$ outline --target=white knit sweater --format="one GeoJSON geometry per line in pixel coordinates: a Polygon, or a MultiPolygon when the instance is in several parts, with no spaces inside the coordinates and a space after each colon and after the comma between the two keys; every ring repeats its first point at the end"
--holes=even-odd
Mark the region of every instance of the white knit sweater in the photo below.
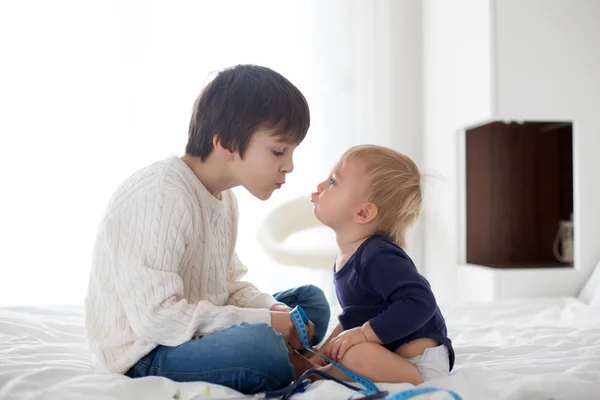
{"type": "Polygon", "coordinates": [[[231,190],[223,192],[220,200],[210,194],[187,165],[180,158],[172,157],[141,170],[124,182],[115,194],[102,221],[97,235],[87,296],[85,301],[87,338],[94,357],[93,363],[96,368],[123,374],[142,357],[158,345],[177,346],[197,335],[203,335],[241,323],[271,322],[269,310],[277,301],[270,295],[258,291],[251,283],[239,281],[246,271],[234,252],[237,230],[237,202],[231,190]]]}

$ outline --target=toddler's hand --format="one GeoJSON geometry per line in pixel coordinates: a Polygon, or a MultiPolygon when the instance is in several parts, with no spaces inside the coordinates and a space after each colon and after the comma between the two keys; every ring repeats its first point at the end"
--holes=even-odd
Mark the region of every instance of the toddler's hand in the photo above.
{"type": "Polygon", "coordinates": [[[330,359],[336,362],[341,359],[350,348],[358,344],[368,342],[367,338],[360,327],[342,331],[339,335],[332,339],[325,350],[324,355],[330,359]]]}

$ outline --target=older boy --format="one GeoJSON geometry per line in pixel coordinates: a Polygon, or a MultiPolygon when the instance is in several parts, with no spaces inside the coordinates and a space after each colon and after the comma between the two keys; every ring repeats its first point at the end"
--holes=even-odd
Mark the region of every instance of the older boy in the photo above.
{"type": "Polygon", "coordinates": [[[300,91],[283,76],[265,67],[241,65],[220,72],[205,88],[194,104],[185,155],[159,161],[135,173],[118,188],[99,227],[86,302],[86,330],[95,365],[99,368],[133,377],[157,375],[180,381],[206,381],[231,387],[244,393],[253,393],[278,388],[290,382],[295,376],[288,354],[302,347],[289,316],[289,307],[301,305],[314,323],[311,327],[312,344],[320,342],[326,332],[330,310],[321,290],[313,286],[306,286],[271,295],[262,293],[251,284],[240,280],[246,270],[235,254],[238,215],[236,200],[231,188],[241,185],[259,199],[265,200],[285,183],[286,175],[293,170],[293,152],[305,137],[310,121],[308,104],[300,91]]]}

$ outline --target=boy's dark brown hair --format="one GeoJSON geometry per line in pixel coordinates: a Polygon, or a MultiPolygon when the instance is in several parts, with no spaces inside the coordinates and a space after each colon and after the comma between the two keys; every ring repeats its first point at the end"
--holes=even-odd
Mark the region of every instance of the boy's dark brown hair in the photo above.
{"type": "Polygon", "coordinates": [[[282,75],[266,67],[251,65],[238,65],[221,71],[204,89],[195,102],[189,128],[188,142],[185,150],[187,154],[199,157],[202,161],[206,160],[213,150],[213,137],[218,134],[223,146],[232,151],[238,151],[242,158],[252,136],[258,128],[272,129],[287,142],[299,144],[304,139],[310,124],[310,116],[308,104],[302,93],[282,75]]]}

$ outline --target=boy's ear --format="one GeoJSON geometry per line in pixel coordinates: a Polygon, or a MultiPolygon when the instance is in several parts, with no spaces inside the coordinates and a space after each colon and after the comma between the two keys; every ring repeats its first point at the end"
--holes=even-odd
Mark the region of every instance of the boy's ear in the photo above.
{"type": "Polygon", "coordinates": [[[229,161],[233,159],[234,157],[234,152],[224,147],[221,142],[220,138],[218,134],[216,134],[213,138],[213,145],[217,153],[222,156],[224,160],[229,161]]]}
{"type": "Polygon", "coordinates": [[[354,222],[361,224],[365,224],[369,223],[373,221],[377,215],[378,211],[377,206],[371,202],[366,203],[362,204],[358,211],[354,216],[354,222]]]}

